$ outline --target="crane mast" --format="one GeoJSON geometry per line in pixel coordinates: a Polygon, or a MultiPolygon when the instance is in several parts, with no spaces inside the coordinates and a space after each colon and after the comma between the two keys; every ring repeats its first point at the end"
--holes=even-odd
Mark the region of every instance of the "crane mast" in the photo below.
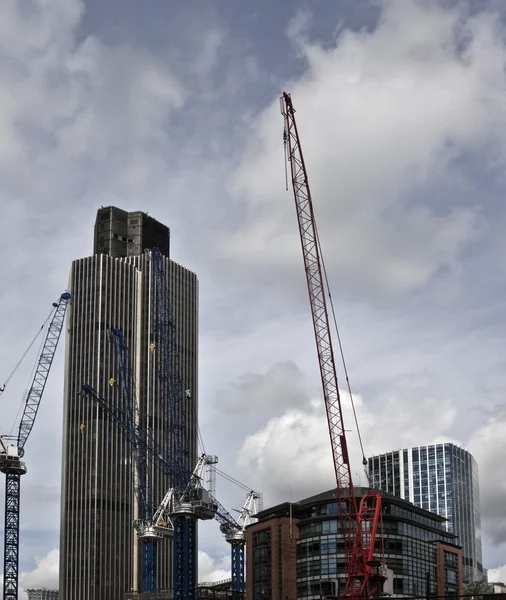
{"type": "Polygon", "coordinates": [[[307,283],[329,433],[336,481],[336,491],[340,532],[343,538],[347,567],[347,580],[343,596],[349,598],[367,598],[379,577],[367,563],[372,562],[378,521],[381,513],[381,497],[377,494],[368,494],[363,498],[359,508],[355,495],[350,465],[332,342],[317,229],[308,178],[295,117],[295,111],[290,95],[284,92],[280,100],[282,114],[285,120],[284,141],[289,163],[307,283]]]}
{"type": "Polygon", "coordinates": [[[246,528],[252,521],[252,515],[257,513],[260,508],[262,496],[259,492],[250,491],[247,496],[242,508],[238,511],[240,514],[237,520],[237,524],[232,524],[217,517],[221,524],[220,529],[225,536],[226,541],[231,545],[231,568],[232,590],[232,600],[236,600],[242,597],[246,590],[246,586],[244,570],[244,552],[246,541],[246,528]]]}

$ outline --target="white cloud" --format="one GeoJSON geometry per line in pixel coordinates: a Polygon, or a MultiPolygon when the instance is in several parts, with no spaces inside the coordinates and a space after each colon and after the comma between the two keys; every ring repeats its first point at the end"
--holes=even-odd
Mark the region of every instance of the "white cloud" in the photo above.
{"type": "MultiPolygon", "coordinates": [[[[506,49],[496,17],[487,14],[469,17],[461,7],[445,8],[440,3],[411,0],[384,1],[381,21],[373,31],[342,31],[330,49],[299,35],[305,19],[297,20],[294,43],[306,59],[307,69],[302,78],[285,84],[293,96],[324,249],[334,280],[340,279],[345,291],[400,293],[418,289],[440,274],[458,277],[462,252],[482,231],[483,224],[475,198],[471,198],[466,170],[458,165],[471,156],[491,166],[504,163],[506,111],[504,104],[506,49]]],[[[223,255],[263,277],[269,272],[286,273],[300,268],[300,253],[292,196],[283,193],[282,120],[276,101],[251,123],[249,145],[230,182],[230,190],[246,209],[242,228],[225,241],[223,255]]]]}
{"type": "MultiPolygon", "coordinates": [[[[333,487],[335,483],[328,429],[323,401],[313,400],[309,408],[287,410],[283,415],[271,418],[266,425],[247,437],[238,455],[237,466],[248,473],[257,489],[264,492],[266,505],[287,500],[290,495],[296,500],[333,487]]],[[[411,384],[405,382],[397,389],[397,394],[384,399],[379,410],[374,406],[367,406],[360,395],[353,396],[366,456],[412,445],[452,441],[449,432],[457,416],[457,410],[453,399],[439,399],[424,382],[417,380],[411,384]],[[436,424],[433,416],[437,413],[438,417],[436,424]]],[[[348,393],[341,390],[341,398],[352,468],[352,475],[356,485],[367,485],[367,478],[362,466],[362,457],[348,393]]]]}
{"type": "Polygon", "coordinates": [[[230,563],[230,555],[222,555],[215,559],[205,552],[199,550],[198,555],[198,572],[199,582],[215,582],[231,578],[230,563]]]}
{"type": "MultiPolygon", "coordinates": [[[[5,259],[1,306],[8,318],[0,335],[0,363],[8,365],[21,354],[54,296],[65,288],[70,260],[91,252],[94,211],[102,202],[148,212],[172,226],[176,260],[199,267],[203,342],[200,354],[202,432],[225,463],[240,446],[242,463],[232,475],[267,494],[267,502],[306,494],[334,482],[322,405],[315,406],[290,361],[316,372],[292,196],[283,192],[282,120],[276,103],[251,122],[260,98],[268,97],[267,76],[259,78],[256,56],[246,60],[214,24],[201,37],[191,28],[190,38],[202,44],[186,53],[174,48],[150,50],[130,38],[128,45],[111,44],[107,35],[88,35],[81,21],[85,4],[76,0],[0,2],[0,97],[0,162],[1,194],[0,251],[5,259]],[[262,419],[226,420],[218,410],[253,406],[262,419]],[[234,137],[248,125],[251,146],[243,155],[234,137]],[[223,184],[229,178],[229,160],[240,162],[229,183],[236,204],[231,204],[223,184]],[[217,71],[222,71],[224,85],[207,87],[217,71]],[[301,295],[290,294],[295,276],[301,295]],[[257,286],[259,275],[269,281],[264,289],[257,286]],[[244,216],[244,227],[230,235],[237,223],[244,216]],[[173,56],[180,58],[175,75],[173,56]],[[246,84],[256,78],[255,90],[246,84]]],[[[459,8],[442,8],[437,2],[387,1],[378,28],[356,33],[343,29],[334,44],[313,41],[305,30],[311,19],[303,12],[289,31],[296,52],[305,62],[302,77],[287,84],[296,105],[322,239],[333,283],[339,282],[339,300],[358,290],[372,304],[376,294],[419,290],[442,274],[447,285],[461,276],[460,263],[470,241],[482,238],[487,218],[480,184],[469,180],[468,165],[494,178],[503,161],[504,109],[504,45],[492,16],[469,17],[459,8]]],[[[499,356],[503,337],[497,326],[497,346],[487,333],[474,338],[468,332],[485,313],[466,313],[465,324],[448,324],[458,313],[456,305],[436,323],[434,307],[413,294],[419,301],[367,312],[360,303],[340,307],[350,365],[355,364],[365,402],[357,395],[367,455],[400,446],[455,437],[459,425],[477,426],[463,409],[490,397],[471,386],[485,380],[497,398],[505,367],[497,364],[498,384],[490,378],[491,357],[499,356]],[[422,371],[425,366],[436,371],[418,381],[398,382],[400,373],[422,371]]],[[[61,419],[62,379],[63,353],[60,349],[27,452],[28,473],[23,484],[22,544],[25,556],[37,554],[25,533],[42,526],[57,531],[61,419]]],[[[497,489],[491,447],[480,455],[484,507],[497,489]]],[[[212,551],[201,568],[201,578],[220,578],[229,572],[229,558],[212,560],[212,551]]],[[[2,398],[2,422],[10,424],[17,407],[21,383],[2,398]]],[[[239,506],[242,500],[224,493],[218,497],[227,506],[239,506]]],[[[289,78],[284,55],[272,70],[289,78]]],[[[360,456],[353,443],[355,472],[360,473],[360,456]]],[[[217,527],[213,528],[218,544],[228,550],[217,527]]],[[[468,286],[463,302],[481,286],[468,286]]],[[[488,284],[481,291],[492,298],[488,284]]],[[[474,283],[467,266],[463,273],[474,283]]]]}
{"type": "Polygon", "coordinates": [[[491,583],[497,583],[501,582],[502,583],[506,582],[506,565],[496,568],[488,570],[488,581],[491,583]]]}
{"type": "Polygon", "coordinates": [[[1,120],[0,170],[4,183],[4,189],[22,196],[36,192],[45,200],[42,212],[58,205],[61,194],[76,198],[92,190],[101,198],[114,181],[117,193],[136,193],[138,185],[146,187],[151,184],[152,168],[161,168],[161,161],[156,161],[157,152],[169,152],[171,146],[163,128],[171,111],[181,107],[186,96],[183,86],[165,62],[137,46],[109,46],[90,35],[78,41],[76,34],[84,6],[77,0],[50,2],[31,0],[26,7],[14,2],[2,3],[0,9],[1,26],[12,33],[0,43],[0,57],[10,66],[0,74],[0,88],[4,101],[1,120]],[[29,171],[32,177],[22,176],[29,171]]]}
{"type": "Polygon", "coordinates": [[[484,425],[480,427],[474,432],[469,441],[469,449],[477,461],[479,468],[481,503],[483,518],[482,528],[485,535],[496,545],[506,542],[506,525],[504,515],[504,498],[506,494],[506,449],[504,443],[504,436],[506,429],[506,412],[503,407],[496,407],[494,413],[484,425]]]}
{"type": "Polygon", "coordinates": [[[20,572],[18,585],[20,591],[18,595],[19,600],[25,600],[29,597],[24,590],[36,588],[59,589],[59,550],[53,549],[44,556],[35,558],[36,568],[29,572],[20,572]]]}
{"type": "Polygon", "coordinates": [[[240,415],[253,414],[257,417],[264,414],[271,415],[275,412],[279,412],[288,407],[297,407],[305,404],[307,400],[307,394],[304,389],[304,380],[303,373],[293,361],[285,361],[273,365],[267,369],[265,373],[246,373],[239,376],[230,383],[228,387],[219,391],[217,397],[217,408],[230,414],[240,415]]]}

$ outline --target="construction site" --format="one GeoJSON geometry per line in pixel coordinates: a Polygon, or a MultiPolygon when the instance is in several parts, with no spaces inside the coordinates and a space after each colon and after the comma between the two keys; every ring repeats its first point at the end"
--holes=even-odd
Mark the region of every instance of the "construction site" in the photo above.
{"type": "Polygon", "coordinates": [[[6,476],[3,600],[19,600],[20,484],[30,462],[29,440],[61,337],[66,339],[66,363],[59,599],[130,600],[262,600],[335,599],[364,600],[375,597],[414,598],[462,597],[464,593],[463,556],[458,538],[445,527],[445,519],[381,489],[371,480],[368,486],[354,484],[352,473],[369,465],[362,448],[363,465],[351,464],[337,373],[341,370],[353,400],[317,226],[292,96],[282,93],[280,118],[287,169],[287,184],[291,182],[300,242],[311,318],[329,437],[329,448],[335,472],[335,490],[314,490],[314,496],[264,508],[261,491],[218,468],[218,457],[205,452],[198,421],[197,352],[197,320],[198,300],[196,276],[170,259],[168,228],[144,213],[103,206],[96,215],[93,257],[76,260],[72,266],[69,287],[56,299],[42,327],[4,381],[2,394],[37,340],[42,344],[14,438],[1,438],[0,470],[6,476]],[[198,582],[198,523],[214,520],[230,550],[230,579],[214,582],[198,582]],[[221,503],[215,480],[221,477],[240,488],[244,500],[237,512],[221,503]]]}

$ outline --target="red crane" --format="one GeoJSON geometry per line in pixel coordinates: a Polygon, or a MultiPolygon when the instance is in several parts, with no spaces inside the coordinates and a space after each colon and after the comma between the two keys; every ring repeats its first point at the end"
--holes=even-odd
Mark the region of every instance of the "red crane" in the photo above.
{"type": "Polygon", "coordinates": [[[295,112],[290,95],[284,92],[281,98],[281,111],[285,119],[284,139],[290,168],[308,289],[325,404],[336,479],[336,490],[340,530],[344,542],[347,570],[346,586],[342,597],[357,599],[368,598],[378,592],[385,579],[379,568],[384,563],[373,556],[379,527],[380,532],[378,537],[383,550],[381,494],[371,492],[363,495],[358,506],[353,485],[332,343],[324,284],[321,254],[308,179],[295,117],[295,112]]]}

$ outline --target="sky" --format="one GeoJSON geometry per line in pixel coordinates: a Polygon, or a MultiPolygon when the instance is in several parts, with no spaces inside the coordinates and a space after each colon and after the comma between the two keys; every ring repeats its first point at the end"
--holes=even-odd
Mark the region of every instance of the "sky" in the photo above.
{"type": "MultiPolygon", "coordinates": [[[[500,0],[314,0],[173,2],[120,0],[3,0],[0,5],[0,246],[2,258],[0,379],[5,379],[67,284],[71,260],[91,255],[95,212],[103,204],[144,211],[171,227],[172,258],[196,272],[200,282],[200,425],[207,452],[218,455],[221,469],[264,494],[264,506],[291,498],[295,500],[334,486],[333,473],[292,194],[286,191],[279,96],[284,89],[292,94],[308,171],[323,250],[367,456],[411,445],[453,440],[470,451],[479,463],[485,567],[492,568],[491,578],[506,580],[506,447],[504,443],[506,372],[503,353],[506,275],[505,251],[506,83],[506,8],[500,0]]],[[[62,343],[26,453],[28,472],[22,480],[21,586],[57,586],[63,367],[62,343]]],[[[229,573],[228,548],[215,522],[200,526],[200,580],[221,579],[229,573]]],[[[11,432],[30,375],[28,364],[0,397],[0,431],[11,432]]],[[[355,424],[350,418],[349,396],[342,392],[356,481],[363,481],[355,424]]],[[[231,510],[243,504],[243,492],[218,479],[217,496],[231,510]]]]}

